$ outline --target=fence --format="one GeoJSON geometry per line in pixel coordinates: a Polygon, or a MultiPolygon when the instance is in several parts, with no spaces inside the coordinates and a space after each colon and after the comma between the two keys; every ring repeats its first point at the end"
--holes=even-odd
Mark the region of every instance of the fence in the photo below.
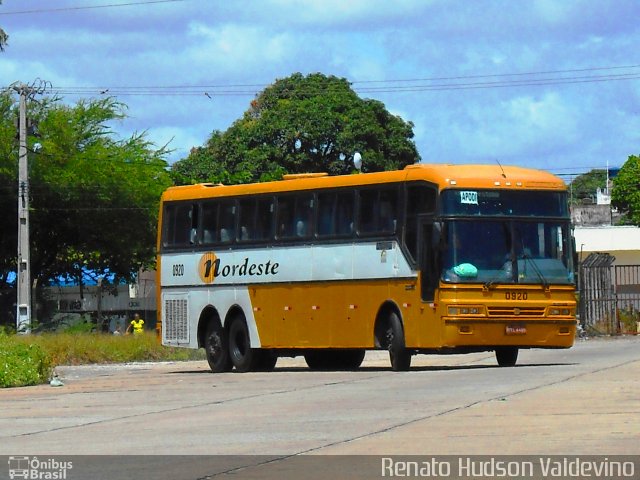
{"type": "Polygon", "coordinates": [[[640,321],[640,265],[614,266],[615,257],[606,253],[593,253],[583,261],[580,267],[580,281],[579,285],[580,301],[580,321],[583,328],[600,333],[613,334],[625,333],[630,334],[638,333],[638,321],[640,321]]]}

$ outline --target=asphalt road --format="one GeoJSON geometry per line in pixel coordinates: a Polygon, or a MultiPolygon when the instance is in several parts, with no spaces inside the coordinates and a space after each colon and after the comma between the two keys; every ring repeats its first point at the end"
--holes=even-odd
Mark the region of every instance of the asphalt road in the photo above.
{"type": "MultiPolygon", "coordinates": [[[[314,372],[307,369],[302,358],[279,360],[275,372],[211,374],[205,362],[136,364],[58,368],[64,387],[42,386],[0,390],[0,455],[226,455],[264,455],[266,459],[310,455],[640,455],[640,337],[580,340],[569,350],[524,350],[515,368],[498,368],[492,353],[442,356],[416,356],[410,372],[392,372],[385,352],[369,352],[361,369],[355,372],[314,372]]],[[[211,471],[205,470],[190,478],[211,478],[211,471]]]]}

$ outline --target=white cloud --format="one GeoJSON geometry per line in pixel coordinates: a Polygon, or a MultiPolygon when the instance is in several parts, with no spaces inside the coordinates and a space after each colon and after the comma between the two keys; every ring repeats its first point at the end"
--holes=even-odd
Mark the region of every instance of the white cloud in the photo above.
{"type": "Polygon", "coordinates": [[[533,8],[542,20],[549,22],[558,23],[566,21],[575,13],[574,10],[576,7],[576,2],[568,0],[559,1],[555,0],[535,0],[533,3],[533,8]]]}
{"type": "Polygon", "coordinates": [[[292,36],[286,33],[275,33],[265,28],[230,24],[217,27],[210,27],[201,23],[191,23],[189,30],[190,44],[185,53],[188,60],[203,65],[212,64],[227,71],[237,71],[241,69],[245,71],[265,62],[278,63],[285,61],[296,50],[296,43],[292,36]]]}
{"type": "Polygon", "coordinates": [[[187,156],[191,147],[202,145],[207,138],[203,139],[200,135],[194,134],[193,129],[178,125],[173,125],[154,129],[148,133],[148,139],[159,148],[166,145],[169,150],[175,150],[168,157],[170,163],[176,160],[187,156]]]}
{"type": "Polygon", "coordinates": [[[304,1],[296,0],[271,0],[266,9],[271,12],[270,21],[280,25],[309,27],[310,26],[339,28],[345,33],[351,32],[362,29],[364,25],[375,23],[380,21],[389,23],[394,18],[406,18],[412,14],[424,9],[436,2],[421,0],[395,0],[391,2],[384,0],[308,0],[304,1]]]}

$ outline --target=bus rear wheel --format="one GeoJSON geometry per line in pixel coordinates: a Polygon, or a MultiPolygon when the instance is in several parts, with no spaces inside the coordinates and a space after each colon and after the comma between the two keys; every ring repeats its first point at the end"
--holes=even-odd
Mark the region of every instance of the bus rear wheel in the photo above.
{"type": "Polygon", "coordinates": [[[229,350],[227,341],[227,337],[223,328],[217,323],[212,321],[208,325],[204,341],[204,346],[208,363],[212,372],[217,373],[229,372],[232,368],[232,363],[229,354],[229,350]]]}
{"type": "Polygon", "coordinates": [[[515,366],[518,357],[519,349],[516,347],[499,347],[495,349],[495,353],[498,364],[501,367],[511,367],[515,366]]]}
{"type": "Polygon", "coordinates": [[[393,371],[406,371],[410,369],[411,359],[411,352],[406,348],[403,327],[399,317],[395,312],[391,312],[389,315],[387,327],[385,334],[386,338],[386,346],[389,351],[391,366],[393,371]]]}
{"type": "Polygon", "coordinates": [[[238,315],[233,319],[229,329],[229,354],[232,363],[235,368],[236,372],[248,372],[256,369],[259,365],[262,352],[258,349],[251,348],[249,333],[245,319],[243,315],[238,315]]]}

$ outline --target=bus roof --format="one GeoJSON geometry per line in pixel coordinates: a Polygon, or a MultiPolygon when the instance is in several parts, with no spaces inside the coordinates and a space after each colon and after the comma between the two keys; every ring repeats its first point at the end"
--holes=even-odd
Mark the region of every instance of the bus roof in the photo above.
{"type": "Polygon", "coordinates": [[[319,173],[295,175],[287,175],[285,179],[278,181],[235,185],[205,184],[171,187],[164,192],[163,197],[164,201],[237,196],[252,194],[273,193],[328,188],[370,185],[407,181],[426,181],[437,185],[440,190],[451,188],[464,188],[487,189],[496,188],[511,189],[546,190],[565,191],[567,188],[563,180],[546,171],[513,166],[488,165],[414,164],[402,170],[362,174],[331,176],[319,173]]]}

